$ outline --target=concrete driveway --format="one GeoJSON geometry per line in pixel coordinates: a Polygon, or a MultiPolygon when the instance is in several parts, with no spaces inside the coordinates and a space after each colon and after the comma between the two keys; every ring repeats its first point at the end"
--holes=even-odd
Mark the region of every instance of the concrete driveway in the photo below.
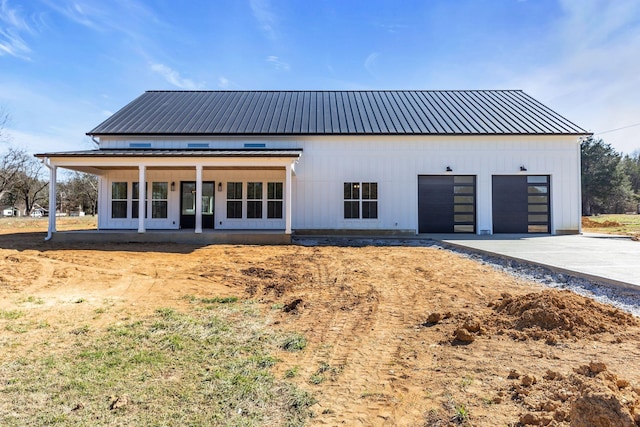
{"type": "Polygon", "coordinates": [[[600,234],[586,234],[580,235],[558,236],[506,235],[480,236],[472,235],[459,236],[451,235],[428,235],[433,239],[455,247],[477,251],[501,257],[514,259],[544,266],[551,270],[634,291],[640,292],[640,243],[625,237],[600,234]]]}

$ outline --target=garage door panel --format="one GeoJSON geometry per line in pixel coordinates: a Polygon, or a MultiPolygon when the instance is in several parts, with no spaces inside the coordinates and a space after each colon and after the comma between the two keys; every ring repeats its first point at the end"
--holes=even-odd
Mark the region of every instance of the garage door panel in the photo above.
{"type": "Polygon", "coordinates": [[[549,196],[550,184],[548,176],[496,176],[492,176],[493,218],[493,233],[550,233],[550,200],[549,196]]]}
{"type": "Polygon", "coordinates": [[[471,233],[475,232],[475,176],[444,176],[418,176],[418,199],[419,233],[451,233],[458,232],[471,233]]]}

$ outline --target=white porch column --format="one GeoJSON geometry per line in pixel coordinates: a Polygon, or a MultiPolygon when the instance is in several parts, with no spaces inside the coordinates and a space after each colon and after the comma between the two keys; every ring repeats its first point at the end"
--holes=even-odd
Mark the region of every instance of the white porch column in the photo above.
{"type": "Polygon", "coordinates": [[[145,223],[146,201],[146,166],[142,165],[139,165],[139,182],[138,186],[139,190],[139,195],[138,230],[139,233],[145,233],[145,223]]]}
{"type": "Polygon", "coordinates": [[[57,176],[57,166],[49,166],[50,172],[49,195],[49,203],[48,232],[49,236],[56,231],[56,208],[57,202],[56,198],[57,176]]]}
{"type": "Polygon", "coordinates": [[[196,165],[196,188],[195,219],[195,233],[202,233],[202,175],[203,169],[202,165],[196,165]]]}
{"type": "Polygon", "coordinates": [[[285,168],[286,171],[285,176],[285,234],[292,234],[292,182],[291,184],[292,176],[292,164],[288,163],[285,168]]]}

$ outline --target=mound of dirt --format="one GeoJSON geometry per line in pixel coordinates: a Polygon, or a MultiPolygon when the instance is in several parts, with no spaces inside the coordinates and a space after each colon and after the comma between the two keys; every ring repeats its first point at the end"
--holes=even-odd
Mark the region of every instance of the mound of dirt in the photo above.
{"type": "Polygon", "coordinates": [[[286,294],[290,293],[304,280],[308,279],[310,275],[305,275],[301,276],[294,271],[287,271],[283,267],[284,272],[277,272],[271,269],[265,269],[261,267],[250,267],[240,271],[243,276],[247,276],[249,280],[245,282],[245,291],[251,297],[265,297],[270,295],[274,297],[279,298],[286,294]]]}
{"type": "Polygon", "coordinates": [[[271,279],[277,276],[277,274],[274,270],[261,268],[262,267],[249,267],[249,268],[241,270],[242,274],[247,276],[254,277],[261,279],[271,279]]]}
{"type": "Polygon", "coordinates": [[[550,290],[518,296],[514,296],[503,292],[501,301],[492,305],[495,313],[484,320],[483,325],[493,329],[499,334],[507,334],[518,340],[535,339],[544,339],[550,344],[555,344],[558,340],[571,338],[578,339],[593,335],[607,332],[614,333],[622,332],[628,326],[638,326],[640,322],[632,315],[568,291],[550,290]]]}
{"type": "Polygon", "coordinates": [[[640,402],[639,389],[632,388],[626,380],[618,378],[616,374],[609,371],[603,362],[592,363],[575,368],[573,373],[565,377],[557,372],[549,371],[538,381],[525,381],[526,375],[519,381],[510,374],[509,379],[516,380],[512,386],[513,398],[529,410],[520,416],[520,425],[547,425],[581,427],[634,427],[640,424],[640,402]]]}
{"type": "Polygon", "coordinates": [[[623,224],[617,223],[619,222],[607,220],[602,222],[594,221],[587,217],[583,217],[582,220],[582,226],[586,228],[599,228],[618,227],[622,225],[623,224]]]}

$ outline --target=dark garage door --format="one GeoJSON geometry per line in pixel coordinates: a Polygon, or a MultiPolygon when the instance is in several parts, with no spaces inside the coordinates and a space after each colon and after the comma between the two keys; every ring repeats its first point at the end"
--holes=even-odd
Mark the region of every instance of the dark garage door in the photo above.
{"type": "Polygon", "coordinates": [[[550,233],[550,195],[549,176],[493,176],[492,183],[493,233],[550,233]]]}
{"type": "Polygon", "coordinates": [[[461,175],[455,176],[425,175],[418,177],[418,199],[419,233],[475,233],[475,201],[476,185],[475,176],[461,175]]]}

